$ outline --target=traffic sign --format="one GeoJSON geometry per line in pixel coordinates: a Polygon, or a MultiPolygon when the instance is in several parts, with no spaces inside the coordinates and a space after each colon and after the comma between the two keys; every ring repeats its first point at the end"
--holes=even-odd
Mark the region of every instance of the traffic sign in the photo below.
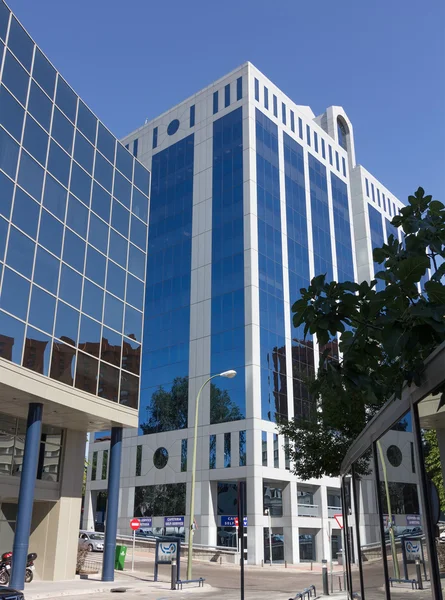
{"type": "Polygon", "coordinates": [[[334,519],[335,519],[340,529],[343,529],[343,515],[341,514],[336,514],[335,516],[334,514],[334,519]]]}
{"type": "Polygon", "coordinates": [[[140,528],[140,526],[141,524],[139,519],[137,518],[133,518],[130,522],[130,526],[133,531],[135,531],[140,528]]]}

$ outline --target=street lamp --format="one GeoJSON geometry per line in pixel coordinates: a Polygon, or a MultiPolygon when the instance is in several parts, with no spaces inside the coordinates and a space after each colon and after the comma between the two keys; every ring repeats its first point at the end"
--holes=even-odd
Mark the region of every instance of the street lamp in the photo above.
{"type": "Polygon", "coordinates": [[[199,401],[201,393],[206,384],[210,382],[212,379],[217,377],[234,378],[237,374],[235,370],[228,370],[210,377],[203,383],[198,392],[195,403],[195,412],[194,435],[193,449],[192,468],[191,493],[190,502],[190,525],[188,543],[187,579],[190,580],[192,577],[192,562],[193,544],[194,522],[194,510],[195,490],[196,468],[197,441],[198,427],[198,415],[199,401]]]}

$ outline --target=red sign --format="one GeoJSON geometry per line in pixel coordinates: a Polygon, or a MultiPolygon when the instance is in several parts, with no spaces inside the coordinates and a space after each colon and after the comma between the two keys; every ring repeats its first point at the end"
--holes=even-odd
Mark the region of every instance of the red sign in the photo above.
{"type": "Polygon", "coordinates": [[[338,515],[334,515],[334,519],[335,519],[340,529],[343,529],[343,515],[341,514],[336,514],[338,515]]]}
{"type": "Polygon", "coordinates": [[[130,522],[130,526],[133,531],[135,531],[140,528],[140,526],[141,524],[139,519],[137,518],[133,518],[130,522]]]}
{"type": "Polygon", "coordinates": [[[239,525],[239,521],[238,517],[235,517],[234,520],[235,527],[238,527],[239,525]]]}

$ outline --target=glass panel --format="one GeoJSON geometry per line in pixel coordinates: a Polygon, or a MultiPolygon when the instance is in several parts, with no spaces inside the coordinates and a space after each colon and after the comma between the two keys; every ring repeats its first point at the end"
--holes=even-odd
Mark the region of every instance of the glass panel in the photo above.
{"type": "Polygon", "coordinates": [[[56,294],[57,290],[59,271],[60,261],[42,248],[38,247],[37,251],[33,278],[34,282],[43,287],[51,293],[56,294]]]}
{"type": "Polygon", "coordinates": [[[136,310],[127,304],[125,310],[125,321],[124,334],[134,339],[141,340],[142,332],[142,313],[136,310]]]}
{"type": "Polygon", "coordinates": [[[277,482],[268,482],[264,481],[263,490],[263,505],[264,511],[269,510],[272,517],[283,517],[283,485],[280,486],[277,482]]]}
{"type": "Polygon", "coordinates": [[[77,196],[85,205],[89,207],[90,203],[91,187],[92,180],[90,176],[80,167],[76,163],[72,163],[72,168],[70,184],[70,188],[71,192],[77,196]]]}
{"type": "MultiPolygon", "coordinates": [[[[44,167],[46,163],[47,150],[49,137],[47,133],[29,116],[27,118],[24,136],[23,145],[37,161],[38,160],[44,167]]],[[[1,113],[1,106],[0,108],[0,115],[1,113]]]]}
{"type": "Polygon", "coordinates": [[[95,168],[94,173],[94,178],[98,181],[110,192],[112,191],[113,173],[113,168],[111,164],[101,156],[101,154],[96,152],[95,168]]]}
{"type": "Polygon", "coordinates": [[[97,146],[100,151],[109,160],[114,164],[115,146],[116,141],[113,135],[99,122],[97,146]]]}
{"type": "Polygon", "coordinates": [[[126,303],[127,302],[138,308],[142,311],[144,300],[144,284],[129,274],[127,276],[126,303]]]}
{"type": "Polygon", "coordinates": [[[148,198],[139,192],[139,190],[133,187],[133,193],[132,212],[145,222],[147,222],[148,218],[148,198]]]}
{"type": "Polygon", "coordinates": [[[143,223],[136,217],[132,214],[131,221],[131,228],[130,237],[131,241],[145,251],[147,242],[147,226],[143,223]]]}
{"type": "Polygon", "coordinates": [[[96,140],[97,119],[85,104],[80,99],[79,102],[77,120],[77,126],[80,131],[90,140],[92,144],[95,144],[96,140]]]}
{"type": "Polygon", "coordinates": [[[69,197],[68,210],[67,215],[66,224],[77,233],[84,238],[86,238],[88,223],[88,209],[78,200],[74,196],[70,195],[69,197]]]}
{"type": "Polygon", "coordinates": [[[63,225],[45,210],[41,210],[41,215],[39,233],[39,243],[58,256],[61,256],[63,225]]]}
{"type": "Polygon", "coordinates": [[[100,370],[98,392],[98,396],[117,402],[118,402],[119,374],[119,370],[112,366],[102,362],[100,364],[100,370]]]}
{"type": "Polygon", "coordinates": [[[130,182],[117,171],[114,171],[114,188],[113,195],[128,208],[130,208],[131,200],[131,186],[130,182]]]}
{"type": "Polygon", "coordinates": [[[8,27],[10,12],[6,5],[2,2],[1,4],[0,2],[0,37],[4,40],[6,40],[6,35],[8,27]]]}
{"type": "Polygon", "coordinates": [[[135,161],[134,166],[134,183],[143,193],[147,195],[149,194],[150,176],[148,170],[143,167],[138,161],[135,161]]]}
{"type": "Polygon", "coordinates": [[[216,114],[218,111],[218,91],[215,91],[213,94],[213,114],[216,114]]]}
{"type": "Polygon", "coordinates": [[[28,93],[29,76],[23,68],[10,52],[7,50],[5,59],[2,77],[2,81],[20,102],[24,105],[26,105],[27,91],[28,93]]]}
{"type": "Polygon", "coordinates": [[[101,251],[106,254],[108,247],[108,238],[109,228],[106,223],[105,223],[95,215],[92,213],[90,213],[90,221],[88,239],[90,244],[91,244],[101,251]]]}
{"type": "Polygon", "coordinates": [[[54,317],[56,298],[37,287],[33,285],[32,288],[29,315],[28,319],[31,324],[46,332],[52,334],[54,323],[54,317]]]}
{"type": "Polygon", "coordinates": [[[100,350],[100,355],[101,359],[120,368],[122,352],[122,335],[119,334],[104,327],[102,331],[102,344],[100,350]]]}
{"type": "Polygon", "coordinates": [[[70,121],[66,118],[60,110],[55,107],[54,112],[52,126],[52,136],[70,155],[72,151],[74,132],[74,128],[70,121]]]}
{"type": "Polygon", "coordinates": [[[153,130],[152,149],[153,147],[153,149],[157,147],[158,133],[158,129],[156,126],[153,130]]]}
{"type": "Polygon", "coordinates": [[[132,182],[133,164],[133,158],[129,152],[118,142],[117,145],[116,166],[120,171],[123,174],[132,182]]]}
{"type": "Polygon", "coordinates": [[[216,467],[216,436],[217,435],[213,434],[209,436],[209,469],[215,469],[216,467]]]}
{"type": "Polygon", "coordinates": [[[23,231],[33,238],[36,238],[40,209],[40,205],[24,192],[16,187],[16,191],[12,218],[12,222],[23,231]]]}
{"type": "Polygon", "coordinates": [[[83,298],[82,307],[82,311],[88,314],[99,321],[103,320],[102,319],[103,305],[103,290],[94,284],[86,280],[84,284],[83,298]]]}
{"type": "Polygon", "coordinates": [[[10,231],[6,262],[12,267],[28,278],[31,278],[35,246],[34,242],[18,231],[18,230],[11,226],[10,231]]]}
{"type": "Polygon", "coordinates": [[[109,257],[126,269],[127,263],[127,257],[128,241],[117,233],[111,229],[110,234],[109,257]]]}
{"type": "Polygon", "coordinates": [[[47,175],[46,178],[44,195],[43,200],[43,204],[45,207],[62,221],[64,221],[65,217],[67,197],[67,190],[54,180],[51,176],[47,175]]]}
{"type": "MultiPolygon", "coordinates": [[[[192,105],[190,108],[190,127],[194,127],[195,125],[195,105],[192,105]]],[[[135,177],[135,182],[136,180],[136,175],[135,177]]]]}
{"type": "Polygon", "coordinates": [[[28,110],[37,121],[49,132],[50,127],[52,108],[52,103],[40,88],[31,80],[31,87],[28,102],[28,110]]]}
{"type": "Polygon", "coordinates": [[[94,148],[78,130],[76,134],[74,150],[74,156],[75,160],[91,174],[92,174],[94,154],[94,148]]]}
{"type": "Polygon", "coordinates": [[[36,46],[33,69],[33,76],[34,78],[51,98],[53,100],[54,95],[56,76],[56,71],[49,62],[40,50],[36,46]]]}
{"type": "Polygon", "coordinates": [[[282,527],[263,527],[264,541],[264,561],[271,564],[284,562],[284,535],[282,527]],[[272,562],[270,563],[271,555],[272,553],[272,562]]]}
{"type": "MultiPolygon", "coordinates": [[[[24,117],[24,109],[7,90],[4,86],[0,86],[0,122],[20,143],[22,133],[24,117]]],[[[25,140],[29,142],[25,135],[25,140]]]]}
{"type": "Polygon", "coordinates": [[[94,181],[93,187],[92,200],[92,209],[103,219],[108,223],[110,219],[110,214],[111,198],[109,194],[100,186],[94,181]]]}
{"type": "Polygon", "coordinates": [[[105,283],[105,277],[106,257],[97,251],[92,247],[88,245],[87,253],[86,270],[86,276],[102,287],[104,287],[105,283]]]}
{"type": "Polygon", "coordinates": [[[255,100],[259,101],[259,81],[256,77],[254,80],[255,99],[255,100]]]}
{"type": "Polygon", "coordinates": [[[122,372],[121,377],[120,400],[120,404],[136,409],[138,408],[139,388],[139,378],[126,372],[122,372]]]}
{"type": "MultiPolygon", "coordinates": [[[[8,223],[5,219],[1,218],[0,221],[0,261],[4,260],[6,241],[8,229],[8,223]]],[[[1,269],[2,267],[4,265],[0,265],[1,269]]],[[[0,277],[1,275],[1,270],[0,271],[0,277]]]]}
{"type": "Polygon", "coordinates": [[[124,305],[122,301],[119,300],[110,294],[106,293],[105,304],[104,319],[104,323],[110,327],[120,332],[122,331],[123,313],[123,309],[124,305]]]}
{"type": "Polygon", "coordinates": [[[267,432],[263,431],[262,431],[262,465],[264,466],[268,466],[268,450],[267,445],[268,447],[267,440],[267,432]]]}
{"type": "Polygon", "coordinates": [[[316,560],[316,542],[315,537],[317,536],[313,533],[311,533],[311,529],[299,528],[299,546],[300,562],[311,562],[316,560]]]}
{"type": "Polygon", "coordinates": [[[186,472],[187,470],[187,445],[188,440],[186,439],[182,439],[181,442],[181,472],[186,472]]]}
{"type": "Polygon", "coordinates": [[[82,285],[82,277],[77,273],[66,265],[62,264],[60,285],[59,292],[59,297],[76,307],[79,308],[80,304],[82,285]]]}
{"type": "Polygon", "coordinates": [[[38,201],[40,202],[42,193],[44,172],[41,166],[25,152],[22,151],[19,170],[18,183],[38,201]]]}
{"type": "Polygon", "coordinates": [[[231,434],[231,432],[224,433],[224,467],[227,468],[231,467],[231,434]]]}
{"type": "Polygon", "coordinates": [[[71,386],[73,386],[76,357],[76,351],[74,347],[54,340],[53,345],[51,362],[50,377],[61,382],[71,386]]]}
{"type": "Polygon", "coordinates": [[[0,168],[11,177],[15,179],[17,166],[19,146],[1,127],[0,130],[0,168]]]}
{"type": "Polygon", "coordinates": [[[130,245],[129,257],[128,264],[128,270],[133,274],[143,280],[145,279],[145,254],[137,248],[131,244],[130,245]]]}
{"type": "Polygon", "coordinates": [[[15,55],[26,68],[29,72],[31,70],[31,66],[33,54],[34,44],[29,36],[24,29],[19,23],[13,15],[10,27],[8,41],[8,45],[15,55]]]}
{"type": "Polygon", "coordinates": [[[124,299],[125,291],[125,271],[114,263],[108,260],[107,280],[106,289],[111,292],[120,298],[124,299]]]}
{"type": "Polygon", "coordinates": [[[68,188],[68,183],[70,168],[70,158],[54,141],[50,141],[50,149],[48,161],[48,170],[62,183],[68,188]]]}
{"type": "Polygon", "coordinates": [[[243,99],[242,98],[242,77],[238,77],[236,82],[237,96],[237,100],[243,99]]]}
{"type": "Polygon", "coordinates": [[[8,178],[0,171],[0,187],[2,195],[0,205],[0,214],[4,216],[9,220],[10,216],[14,186],[13,182],[8,178]]]}
{"type": "Polygon", "coordinates": [[[113,207],[111,225],[123,235],[128,238],[129,222],[130,212],[125,208],[121,204],[115,200],[113,200],[113,207]]]}
{"type": "Polygon", "coordinates": [[[242,429],[239,433],[239,466],[246,466],[246,431],[242,429]]]}
{"type": "Polygon", "coordinates": [[[75,387],[92,394],[96,394],[97,390],[99,360],[96,359],[81,352],[78,351],[76,368],[75,387]]]}
{"type": "Polygon", "coordinates": [[[5,268],[4,273],[2,291],[0,299],[0,306],[5,310],[26,321],[30,289],[30,285],[29,282],[8,268],[5,268]]]}
{"type": "Polygon", "coordinates": [[[79,338],[79,348],[84,351],[94,356],[99,357],[99,353],[101,337],[101,324],[82,314],[79,338]]]}
{"type": "Polygon", "coordinates": [[[56,97],[56,104],[65,114],[72,122],[75,122],[76,111],[77,105],[77,97],[73,91],[63,79],[59,74],[58,79],[56,97]]]}
{"type": "Polygon", "coordinates": [[[77,235],[66,229],[65,234],[63,256],[63,260],[71,266],[83,274],[85,255],[85,242],[79,237],[77,235]]]}
{"type": "Polygon", "coordinates": [[[60,301],[59,300],[57,308],[57,314],[54,335],[66,343],[75,346],[77,345],[79,322],[79,312],[60,301]]]}
{"type": "Polygon", "coordinates": [[[230,84],[226,84],[224,89],[225,107],[228,107],[230,104],[230,84]]]}
{"type": "Polygon", "coordinates": [[[43,333],[28,326],[25,340],[25,344],[22,365],[27,368],[44,375],[48,376],[49,372],[49,367],[51,344],[51,338],[43,333]]]}
{"type": "Polygon", "coordinates": [[[140,367],[141,345],[134,341],[124,337],[123,345],[122,360],[122,368],[135,374],[139,375],[140,371],[140,367]]]}
{"type": "Polygon", "coordinates": [[[0,356],[5,359],[13,362],[17,364],[21,364],[22,351],[23,347],[24,333],[25,328],[24,324],[0,311],[0,356]]]}

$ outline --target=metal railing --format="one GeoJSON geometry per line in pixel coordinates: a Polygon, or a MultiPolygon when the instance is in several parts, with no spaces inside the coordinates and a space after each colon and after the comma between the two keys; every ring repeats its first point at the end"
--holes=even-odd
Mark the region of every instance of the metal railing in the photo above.
{"type": "Polygon", "coordinates": [[[342,514],[342,507],[340,506],[328,506],[328,517],[333,519],[334,515],[342,514]]]}

